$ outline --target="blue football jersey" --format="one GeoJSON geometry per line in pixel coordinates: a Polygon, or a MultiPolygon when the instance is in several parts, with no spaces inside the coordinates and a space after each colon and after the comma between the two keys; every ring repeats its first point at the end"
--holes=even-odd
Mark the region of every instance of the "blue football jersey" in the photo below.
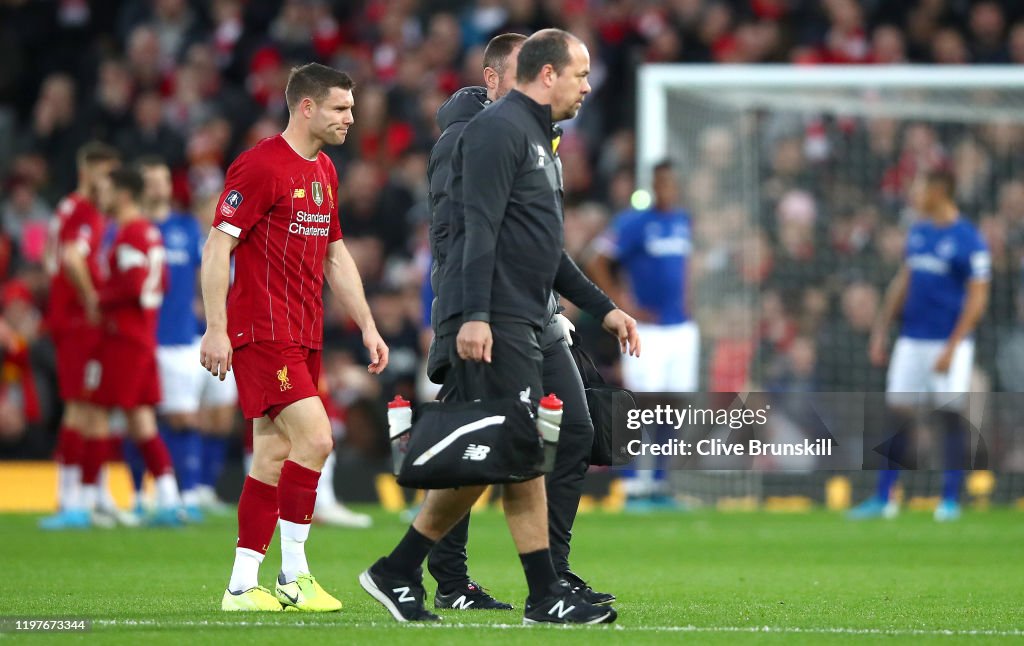
{"type": "Polygon", "coordinates": [[[686,310],[686,284],[689,258],[693,248],[690,216],[685,210],[659,211],[651,209],[643,211],[626,211],[616,217],[601,243],[601,251],[615,260],[628,272],[631,292],[638,306],[655,313],[657,324],[666,325],[688,322],[689,314],[686,310]]]}
{"type": "Polygon", "coordinates": [[[193,308],[198,273],[201,263],[202,239],[198,222],[191,214],[172,212],[168,218],[159,225],[165,246],[168,276],[168,285],[161,308],[158,329],[158,343],[162,346],[191,344],[195,339],[199,324],[193,308]]]}
{"type": "Polygon", "coordinates": [[[961,218],[951,225],[939,227],[929,220],[915,223],[908,233],[905,260],[910,273],[902,319],[901,335],[909,338],[937,340],[947,339],[954,329],[963,307],[968,284],[975,280],[989,280],[991,272],[991,259],[986,245],[976,228],[968,221],[961,218]]]}

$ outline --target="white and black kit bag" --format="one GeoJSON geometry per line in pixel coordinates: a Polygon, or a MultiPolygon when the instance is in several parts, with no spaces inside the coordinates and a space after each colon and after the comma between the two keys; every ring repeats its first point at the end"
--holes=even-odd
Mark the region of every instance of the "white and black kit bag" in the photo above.
{"type": "Polygon", "coordinates": [[[521,482],[542,475],[543,446],[530,405],[519,398],[504,399],[458,403],[448,402],[430,402],[416,407],[415,416],[400,463],[398,482],[403,487],[422,489],[438,489],[465,486],[521,482]]]}

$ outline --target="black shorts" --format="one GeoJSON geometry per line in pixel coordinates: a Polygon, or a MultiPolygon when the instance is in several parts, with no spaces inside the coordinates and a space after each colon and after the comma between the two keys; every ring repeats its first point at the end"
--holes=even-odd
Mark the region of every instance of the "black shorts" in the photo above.
{"type": "Polygon", "coordinates": [[[501,322],[490,324],[493,341],[491,363],[464,360],[459,357],[454,335],[438,342],[438,347],[447,347],[451,366],[447,373],[442,391],[447,401],[471,401],[477,399],[493,399],[513,397],[525,391],[535,408],[542,395],[544,358],[539,344],[537,330],[531,325],[524,323],[501,322]]]}

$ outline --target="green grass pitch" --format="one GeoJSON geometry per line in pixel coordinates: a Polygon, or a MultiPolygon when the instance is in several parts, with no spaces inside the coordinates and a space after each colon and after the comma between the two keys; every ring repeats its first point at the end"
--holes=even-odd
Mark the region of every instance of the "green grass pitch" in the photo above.
{"type": "MultiPolygon", "coordinates": [[[[620,618],[615,626],[574,628],[520,627],[525,584],[503,517],[494,510],[474,515],[470,545],[471,573],[498,597],[513,602],[517,611],[443,611],[444,626],[400,626],[357,585],[357,574],[397,541],[405,527],[395,515],[374,510],[375,528],[362,531],[314,527],[307,549],[314,574],[345,603],[344,611],[332,615],[221,613],[218,606],[233,556],[235,521],[232,515],[180,530],[124,529],[46,534],[36,529],[37,516],[0,515],[0,559],[6,583],[0,597],[0,615],[91,618],[93,631],[77,635],[0,635],[0,641],[205,645],[247,643],[364,644],[536,644],[538,639],[577,644],[714,643],[1002,643],[1024,639],[1024,514],[1008,510],[967,513],[959,523],[938,526],[927,513],[907,513],[892,521],[851,523],[827,511],[797,514],[699,512],[643,515],[585,514],[577,519],[573,566],[599,589],[617,593],[620,618]]],[[[270,585],[280,561],[276,538],[261,573],[262,584],[270,585]]]]}

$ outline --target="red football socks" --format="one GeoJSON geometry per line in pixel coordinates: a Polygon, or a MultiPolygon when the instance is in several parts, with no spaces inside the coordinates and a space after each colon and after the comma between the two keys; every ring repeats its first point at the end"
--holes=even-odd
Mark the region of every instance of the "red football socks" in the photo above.
{"type": "Polygon", "coordinates": [[[77,429],[64,425],[59,429],[58,442],[56,450],[56,458],[59,463],[70,466],[82,464],[84,449],[84,439],[77,429]]]}
{"type": "Polygon", "coordinates": [[[278,518],[278,488],[247,476],[244,483],[238,506],[238,538],[237,547],[256,551],[265,555],[274,533],[278,518]]]}
{"type": "Polygon", "coordinates": [[[287,521],[299,524],[311,524],[316,498],[316,489],[319,481],[320,473],[302,466],[290,460],[286,460],[283,465],[278,485],[278,502],[281,519],[287,521]]]}
{"type": "Polygon", "coordinates": [[[107,439],[98,439],[88,438],[83,440],[82,455],[81,459],[82,469],[82,485],[95,485],[98,483],[99,473],[107,457],[107,439]]]}
{"type": "Polygon", "coordinates": [[[138,443],[138,447],[145,463],[147,469],[154,478],[173,472],[173,466],[171,458],[166,446],[162,439],[158,434],[149,439],[138,443]]]}

